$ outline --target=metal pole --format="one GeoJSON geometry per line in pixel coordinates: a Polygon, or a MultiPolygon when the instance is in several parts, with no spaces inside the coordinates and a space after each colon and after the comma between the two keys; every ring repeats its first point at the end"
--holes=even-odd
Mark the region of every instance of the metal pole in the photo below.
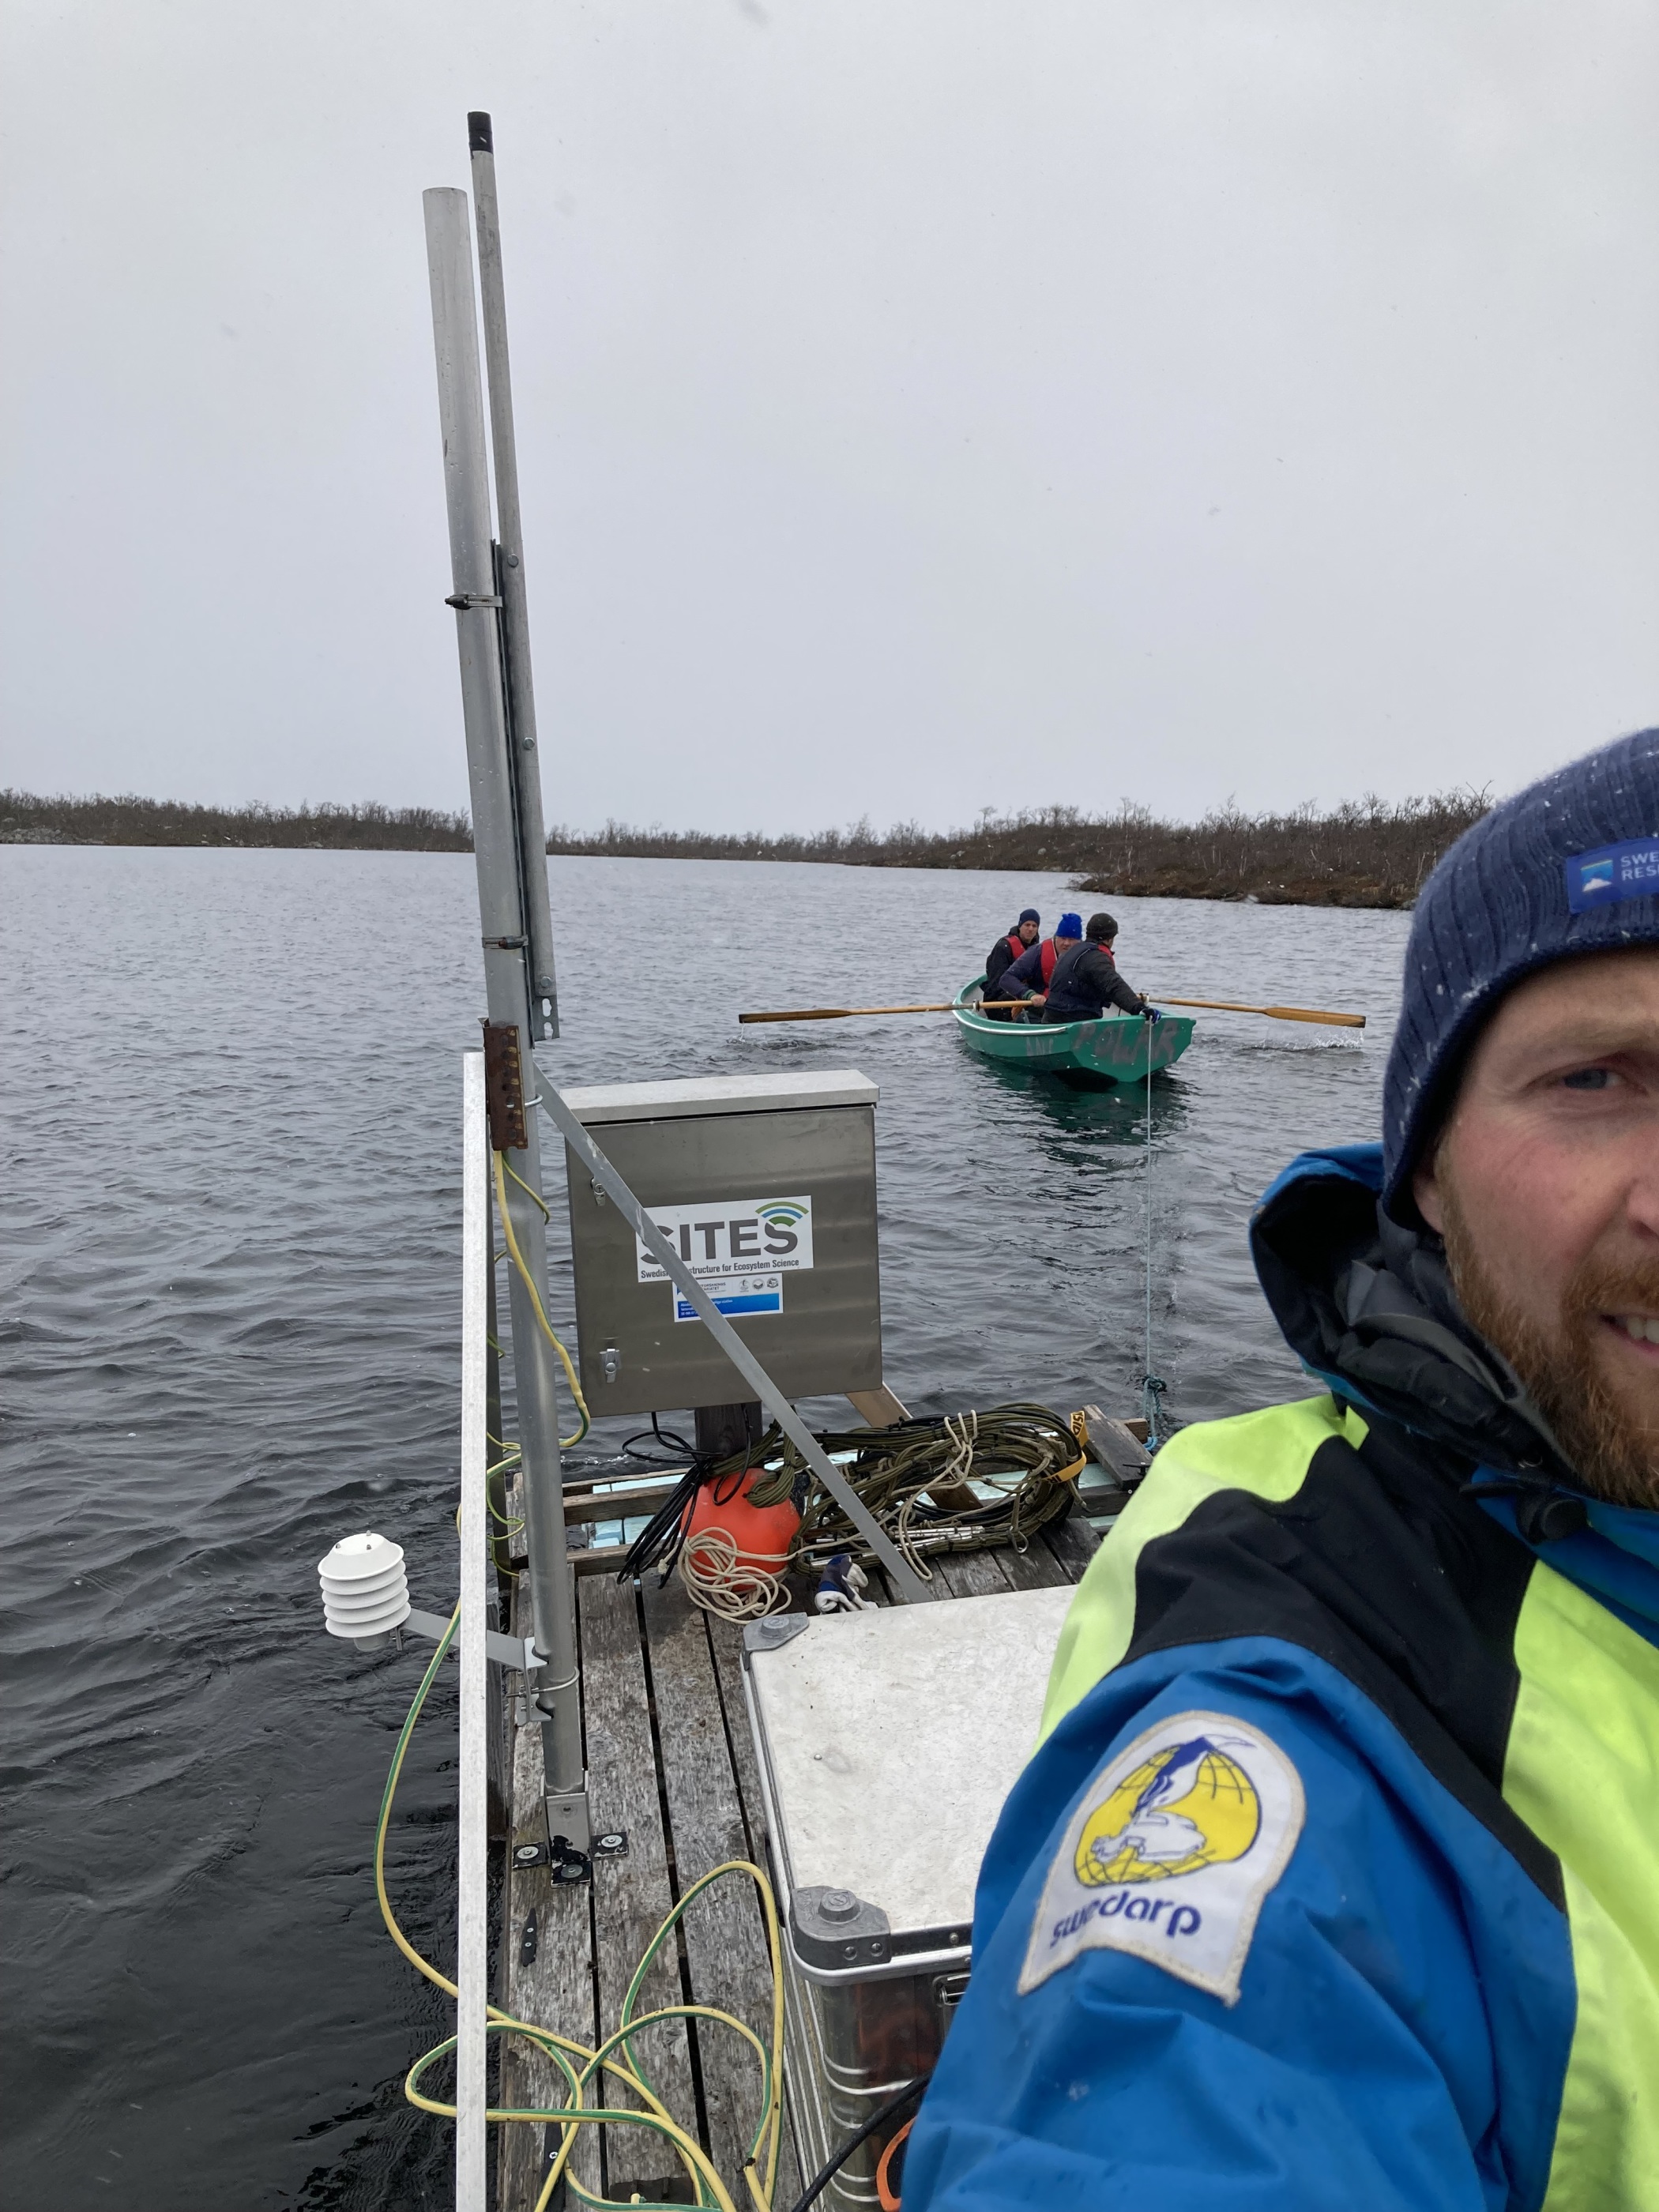
{"type": "MultiPolygon", "coordinates": [[[[518,856],[515,847],[489,532],[489,490],[467,198],[459,190],[439,187],[423,194],[456,612],[489,1015],[491,1022],[517,1027],[522,1065],[533,1066],[518,856]]],[[[523,1471],[532,1621],[536,1644],[547,1659],[540,1694],[550,1822],[577,1848],[588,1848],[589,1830],[581,1748],[573,1580],[565,1543],[554,1353],[540,1329],[532,1296],[514,1269],[509,1276],[509,1305],[523,1471]]],[[[537,1285],[547,1283],[544,1218],[537,1202],[509,1178],[507,1204],[520,1247],[537,1285]]],[[[539,1133],[533,1115],[526,1115],[527,1144],[512,1163],[525,1184],[540,1192],[539,1133]]]]}
{"type": "Polygon", "coordinates": [[[539,1079],[535,1098],[652,1255],[692,1305],[730,1360],[881,1562],[902,1602],[931,1601],[936,1595],[902,1555],[800,1419],[790,1400],[775,1382],[675,1249],[652,1220],[608,1157],[603,1153],[550,1080],[537,1069],[539,1079]]]}
{"type": "Polygon", "coordinates": [[[488,1951],[488,1735],[486,1572],[486,1504],[488,1360],[487,1285],[490,1267],[490,1211],[483,1054],[475,1050],[464,1054],[461,1475],[459,1532],[459,1717],[455,2196],[456,2212],[486,2212],[486,2167],[488,1951]]]}
{"type": "Polygon", "coordinates": [[[540,1037],[558,1036],[556,981],[547,877],[547,845],[540,785],[500,233],[490,117],[475,111],[468,116],[495,493],[499,561],[496,570],[506,680],[509,748],[516,804],[516,827],[533,1015],[540,1037]]]}

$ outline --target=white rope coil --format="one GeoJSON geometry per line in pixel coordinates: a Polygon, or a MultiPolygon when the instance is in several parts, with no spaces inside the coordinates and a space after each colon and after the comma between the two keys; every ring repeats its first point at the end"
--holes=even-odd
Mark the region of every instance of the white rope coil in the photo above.
{"type": "Polygon", "coordinates": [[[729,1621],[757,1620],[787,1607],[791,1596],[783,1581],[750,1556],[740,1553],[733,1539],[724,1528],[707,1528],[687,1539],[678,1561],[678,1573],[692,1601],[704,1610],[729,1621]]]}

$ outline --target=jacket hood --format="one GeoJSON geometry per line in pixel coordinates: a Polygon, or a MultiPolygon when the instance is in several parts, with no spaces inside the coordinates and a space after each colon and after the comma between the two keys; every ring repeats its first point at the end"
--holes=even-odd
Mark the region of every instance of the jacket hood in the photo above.
{"type": "Polygon", "coordinates": [[[1289,1344],[1313,1374],[1363,1413],[1381,1416],[1468,1462],[1547,1486],[1574,1480],[1570,1466],[1513,1368],[1468,1324],[1457,1304],[1440,1238],[1422,1226],[1404,1226],[1382,1210],[1383,1155],[1381,1145],[1358,1145],[1304,1153],[1283,1171],[1263,1196],[1251,1220],[1251,1253],[1264,1293],[1289,1344]]]}

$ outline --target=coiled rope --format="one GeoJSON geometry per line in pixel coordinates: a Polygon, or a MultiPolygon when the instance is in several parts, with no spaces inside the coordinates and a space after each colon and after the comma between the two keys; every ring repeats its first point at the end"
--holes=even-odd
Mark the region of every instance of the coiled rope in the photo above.
{"type": "Polygon", "coordinates": [[[678,1557],[678,1571],[691,1600],[702,1609],[730,1621],[739,1622],[759,1619],[789,1607],[791,1593],[779,1577],[753,1560],[745,1559],[727,1531],[717,1527],[701,1529],[686,1540],[678,1557]]]}

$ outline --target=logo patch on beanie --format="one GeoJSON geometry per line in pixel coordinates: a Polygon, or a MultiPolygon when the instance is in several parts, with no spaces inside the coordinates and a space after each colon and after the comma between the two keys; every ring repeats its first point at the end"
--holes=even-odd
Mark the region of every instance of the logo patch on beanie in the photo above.
{"type": "Polygon", "coordinates": [[[1569,908],[1577,915],[1635,897],[1659,896],[1659,838],[1632,841],[1566,858],[1565,870],[1569,908]]]}

